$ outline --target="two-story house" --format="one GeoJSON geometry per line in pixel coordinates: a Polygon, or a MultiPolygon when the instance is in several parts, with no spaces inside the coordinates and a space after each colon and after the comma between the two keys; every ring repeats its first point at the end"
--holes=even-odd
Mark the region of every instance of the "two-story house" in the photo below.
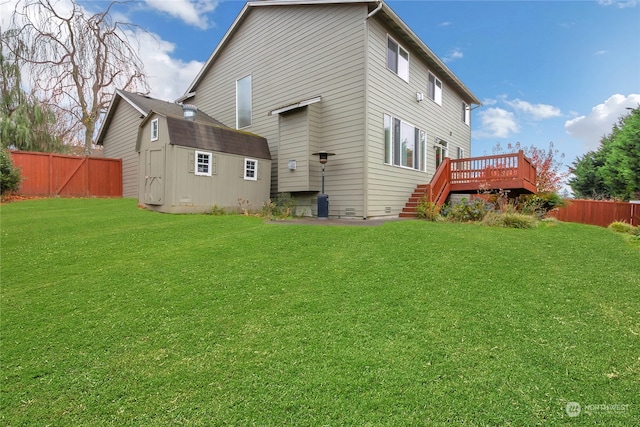
{"type": "Polygon", "coordinates": [[[471,106],[480,104],[479,100],[404,22],[382,1],[360,0],[266,0],[247,3],[179,102],[194,104],[202,111],[227,125],[266,137],[272,157],[271,194],[289,192],[308,213],[315,215],[315,201],[321,188],[321,165],[313,154],[319,151],[335,153],[326,165],[326,190],[330,201],[329,216],[361,218],[398,215],[417,184],[428,183],[439,165],[447,157],[457,159],[470,154],[471,130],[471,106]]]}

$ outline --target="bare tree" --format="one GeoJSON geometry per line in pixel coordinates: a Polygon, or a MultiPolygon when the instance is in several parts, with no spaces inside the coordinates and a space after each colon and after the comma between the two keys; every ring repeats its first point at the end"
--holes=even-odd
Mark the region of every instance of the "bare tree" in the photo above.
{"type": "Polygon", "coordinates": [[[86,154],[90,152],[100,116],[106,109],[116,88],[134,91],[148,92],[148,87],[143,65],[134,46],[137,26],[115,20],[110,13],[113,6],[122,2],[113,1],[103,12],[90,14],[73,0],[26,0],[17,5],[13,17],[15,39],[8,46],[30,46],[27,50],[16,49],[12,52],[23,62],[28,71],[33,88],[44,101],[57,111],[58,125],[66,129],[62,134],[77,135],[83,141],[86,154]]]}

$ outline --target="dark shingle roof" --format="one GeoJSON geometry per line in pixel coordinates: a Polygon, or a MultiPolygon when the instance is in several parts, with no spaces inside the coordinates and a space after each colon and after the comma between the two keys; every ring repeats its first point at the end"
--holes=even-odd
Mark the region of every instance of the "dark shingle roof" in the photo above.
{"type": "Polygon", "coordinates": [[[251,133],[213,124],[186,120],[181,117],[175,117],[166,115],[170,144],[226,153],[263,159],[271,160],[267,139],[251,133]]]}

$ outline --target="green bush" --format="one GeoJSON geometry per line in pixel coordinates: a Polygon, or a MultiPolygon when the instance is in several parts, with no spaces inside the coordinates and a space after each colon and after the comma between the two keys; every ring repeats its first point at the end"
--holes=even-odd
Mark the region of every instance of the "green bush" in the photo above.
{"type": "Polygon", "coordinates": [[[615,232],[622,233],[627,233],[633,235],[640,235],[640,227],[635,227],[623,221],[614,221],[607,227],[615,232]]]}
{"type": "Polygon", "coordinates": [[[440,211],[440,207],[436,203],[428,201],[425,196],[425,198],[421,199],[416,207],[416,211],[418,218],[425,219],[430,221],[434,221],[438,218],[440,211]]]}
{"type": "Polygon", "coordinates": [[[564,206],[565,202],[560,196],[554,193],[545,193],[541,192],[536,194],[522,195],[518,201],[518,209],[522,214],[534,215],[539,218],[543,217],[551,210],[564,206]]]}
{"type": "Polygon", "coordinates": [[[0,149],[0,194],[4,195],[5,193],[18,191],[22,180],[20,170],[13,165],[10,153],[7,149],[0,149]]]}
{"type": "Polygon", "coordinates": [[[450,205],[446,203],[440,210],[440,214],[445,217],[450,221],[455,222],[464,222],[481,221],[487,213],[493,210],[493,205],[481,199],[468,200],[464,197],[461,201],[450,205]]]}
{"type": "Polygon", "coordinates": [[[484,218],[481,223],[483,225],[500,227],[524,229],[535,228],[538,223],[534,216],[519,213],[507,212],[489,212],[484,218]]]}
{"type": "Polygon", "coordinates": [[[270,199],[262,205],[260,215],[266,218],[280,218],[282,219],[296,216],[297,206],[297,201],[292,197],[290,193],[279,193],[274,200],[270,199]]]}

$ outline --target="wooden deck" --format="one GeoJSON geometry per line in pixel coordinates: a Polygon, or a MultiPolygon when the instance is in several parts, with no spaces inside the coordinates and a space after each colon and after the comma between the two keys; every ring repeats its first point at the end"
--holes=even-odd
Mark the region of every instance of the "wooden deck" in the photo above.
{"type": "Polygon", "coordinates": [[[446,157],[435,173],[430,183],[418,185],[402,212],[399,216],[406,217],[415,216],[415,207],[420,200],[426,198],[439,206],[443,204],[451,193],[474,193],[507,190],[513,195],[536,193],[536,170],[530,159],[524,156],[524,152],[521,150],[517,153],[452,160],[446,157]]]}

